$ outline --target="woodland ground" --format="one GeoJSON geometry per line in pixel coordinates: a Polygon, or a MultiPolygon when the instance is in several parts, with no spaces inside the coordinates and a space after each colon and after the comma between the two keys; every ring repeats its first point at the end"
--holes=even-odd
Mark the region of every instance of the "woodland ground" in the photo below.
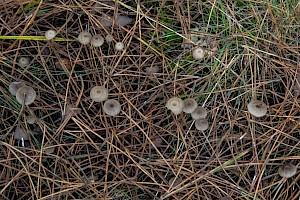
{"type": "Polygon", "coordinates": [[[152,0],[102,1],[90,0],[31,1],[1,0],[0,5],[0,130],[0,199],[193,199],[219,199],[226,196],[242,200],[300,199],[300,173],[286,180],[278,175],[278,168],[285,163],[299,165],[300,153],[299,99],[300,41],[300,3],[296,0],[231,1],[221,0],[196,1],[192,0],[166,1],[152,0]],[[188,114],[173,115],[165,106],[168,98],[178,96],[184,99],[191,97],[208,110],[209,129],[203,132],[195,130],[193,118],[188,114]],[[109,90],[109,98],[119,100],[123,109],[117,117],[105,116],[101,103],[92,102],[89,98],[90,88],[96,85],[105,85],[109,90]],[[28,106],[21,106],[7,89],[11,82],[21,80],[36,90],[37,97],[34,103],[28,106]],[[111,34],[115,37],[112,43],[106,43],[100,48],[95,48],[90,45],[83,46],[75,40],[82,30],[103,35],[111,34]],[[267,115],[260,118],[252,117],[247,110],[247,104],[253,97],[261,100],[269,106],[267,115]],[[101,15],[115,16],[120,15],[132,18],[133,22],[124,26],[116,23],[111,27],[105,27],[101,21],[101,15]],[[202,46],[213,55],[195,61],[190,53],[195,46],[202,46]],[[14,140],[13,134],[17,126],[23,127],[32,137],[22,145],[22,141],[14,140]],[[47,29],[57,30],[57,39],[48,42],[42,37],[47,29]],[[17,62],[22,55],[30,59],[30,66],[19,67],[17,62]],[[114,42],[123,41],[126,47],[124,51],[115,52],[114,42]],[[198,35],[201,44],[189,44],[190,33],[198,35]],[[28,124],[26,118],[30,113],[38,120],[34,125],[28,124]],[[160,69],[157,73],[146,73],[147,66],[160,69]]]}

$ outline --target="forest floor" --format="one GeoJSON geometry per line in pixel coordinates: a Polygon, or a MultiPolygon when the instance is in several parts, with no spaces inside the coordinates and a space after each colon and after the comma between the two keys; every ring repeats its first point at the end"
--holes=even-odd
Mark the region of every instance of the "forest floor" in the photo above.
{"type": "Polygon", "coordinates": [[[291,200],[300,198],[300,173],[287,178],[279,175],[278,170],[288,163],[299,168],[300,150],[300,100],[300,4],[298,0],[230,1],[224,0],[188,1],[106,0],[29,0],[25,1],[5,0],[0,2],[0,182],[0,199],[6,200],[17,199],[146,199],[192,199],[291,200]],[[195,128],[195,120],[187,113],[174,114],[165,106],[171,97],[192,98],[207,111],[208,130],[200,131],[195,128]],[[116,116],[109,116],[104,110],[104,102],[95,102],[89,97],[93,86],[104,86],[109,92],[108,98],[120,101],[121,110],[116,116]],[[9,89],[13,82],[21,82],[32,88],[37,95],[31,104],[23,105],[9,89]],[[90,44],[84,45],[78,42],[78,36],[83,31],[103,36],[112,35],[113,41],[105,41],[101,47],[95,47],[90,44]],[[261,117],[255,117],[249,112],[247,104],[255,98],[267,105],[267,113],[261,117]],[[206,52],[202,59],[193,58],[193,49],[200,47],[206,52]],[[44,37],[46,30],[56,30],[57,36],[49,41],[44,37]],[[116,42],[123,42],[124,48],[118,51],[115,47],[116,42]]]}

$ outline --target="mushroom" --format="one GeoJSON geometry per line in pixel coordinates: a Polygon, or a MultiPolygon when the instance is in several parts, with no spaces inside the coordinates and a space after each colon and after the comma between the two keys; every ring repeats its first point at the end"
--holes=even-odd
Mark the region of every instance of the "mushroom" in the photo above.
{"type": "Polygon", "coordinates": [[[78,37],[78,41],[83,45],[86,45],[90,43],[92,37],[91,33],[90,33],[86,31],[82,31],[79,35],[78,37]]]}
{"type": "Polygon", "coordinates": [[[30,124],[34,124],[36,122],[36,118],[32,115],[28,115],[26,118],[27,123],[30,124]]]}
{"type": "Polygon", "coordinates": [[[52,144],[48,144],[43,147],[45,148],[43,148],[45,153],[48,154],[52,154],[55,150],[55,146],[50,145],[52,144]]]}
{"type": "Polygon", "coordinates": [[[160,67],[158,66],[149,66],[151,67],[146,67],[145,72],[149,74],[158,73],[160,71],[160,67]]]}
{"type": "Polygon", "coordinates": [[[186,99],[185,98],[184,103],[183,112],[187,113],[191,113],[195,111],[197,107],[197,103],[194,99],[190,98],[186,99]]]}
{"type": "Polygon", "coordinates": [[[201,119],[203,119],[207,117],[207,110],[201,106],[198,106],[191,114],[192,118],[196,120],[201,119]]]}
{"type": "Polygon", "coordinates": [[[268,107],[264,102],[257,100],[251,100],[247,106],[249,113],[256,117],[261,117],[265,115],[266,115],[268,107]]]}
{"type": "Polygon", "coordinates": [[[96,102],[100,102],[104,101],[108,99],[108,89],[107,89],[103,86],[95,86],[91,89],[90,94],[90,96],[92,100],[96,102]]]}
{"type": "Polygon", "coordinates": [[[176,179],[176,177],[171,177],[173,178],[169,179],[169,186],[175,187],[180,184],[181,184],[182,180],[179,178],[176,179]]]}
{"type": "Polygon", "coordinates": [[[23,140],[21,139],[25,140],[29,140],[30,138],[30,134],[23,128],[19,125],[18,125],[15,130],[14,133],[14,139],[19,140],[23,140]]]}
{"type": "Polygon", "coordinates": [[[153,144],[157,147],[162,147],[162,138],[158,136],[154,138],[152,142],[153,142],[153,144]]]}
{"type": "Polygon", "coordinates": [[[9,86],[9,92],[14,96],[16,96],[16,93],[18,89],[24,86],[25,86],[27,85],[23,82],[21,81],[19,82],[11,82],[11,84],[9,86]]]}
{"type": "Polygon", "coordinates": [[[113,35],[109,34],[107,36],[106,34],[105,40],[108,42],[112,42],[114,38],[113,39],[113,35]]]}
{"type": "Polygon", "coordinates": [[[209,125],[207,119],[197,119],[199,120],[195,120],[195,126],[197,130],[204,131],[208,129],[209,125]]]}
{"type": "Polygon", "coordinates": [[[121,106],[119,102],[119,101],[112,99],[105,101],[103,108],[104,113],[105,113],[110,116],[115,116],[119,114],[121,110],[121,106]]]}
{"type": "Polygon", "coordinates": [[[104,38],[99,34],[97,34],[92,37],[90,43],[91,41],[91,45],[93,45],[95,47],[99,47],[103,45],[104,43],[104,38]]]}
{"type": "Polygon", "coordinates": [[[195,60],[200,60],[204,58],[205,54],[205,51],[202,47],[198,47],[194,49],[192,53],[192,55],[195,60]]]}
{"type": "Polygon", "coordinates": [[[25,67],[29,65],[29,59],[25,57],[20,57],[18,61],[18,65],[21,67],[25,67]]]}
{"type": "Polygon", "coordinates": [[[115,49],[118,51],[122,51],[124,48],[124,43],[122,42],[117,42],[115,45],[115,49]]]}
{"type": "Polygon", "coordinates": [[[173,97],[169,99],[166,104],[166,107],[170,110],[176,115],[180,114],[182,112],[184,105],[184,103],[182,99],[177,97],[173,97]]]}
{"type": "Polygon", "coordinates": [[[56,37],[57,34],[55,30],[47,30],[45,33],[45,37],[47,40],[51,40],[56,37]]]}
{"type": "Polygon", "coordinates": [[[20,88],[19,88],[16,93],[16,100],[22,105],[29,105],[33,103],[36,97],[36,93],[34,89],[32,87],[28,86],[24,86],[20,88]]]}
{"type": "Polygon", "coordinates": [[[289,178],[293,176],[297,173],[297,167],[295,165],[288,163],[284,165],[280,167],[279,166],[278,172],[281,177],[285,178],[289,178]]]}

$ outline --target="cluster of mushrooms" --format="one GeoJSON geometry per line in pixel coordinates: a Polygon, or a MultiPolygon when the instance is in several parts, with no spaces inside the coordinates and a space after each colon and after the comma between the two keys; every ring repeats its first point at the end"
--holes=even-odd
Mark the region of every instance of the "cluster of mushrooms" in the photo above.
{"type": "MultiPolygon", "coordinates": [[[[77,41],[83,45],[87,45],[90,44],[95,47],[100,47],[104,44],[105,40],[109,43],[113,41],[114,40],[113,35],[109,34],[106,35],[105,39],[99,34],[92,35],[90,32],[86,31],[82,31],[78,36],[77,41]]],[[[45,32],[45,37],[47,40],[51,40],[55,38],[57,34],[55,30],[49,30],[45,32]]],[[[115,50],[120,51],[122,51],[124,48],[124,43],[122,42],[117,42],[115,45],[115,50]]]]}
{"type": "MultiPolygon", "coordinates": [[[[209,128],[209,124],[206,118],[207,116],[207,110],[201,106],[198,106],[196,100],[191,98],[183,100],[178,97],[171,97],[166,104],[167,109],[171,110],[176,116],[183,112],[190,114],[195,121],[195,126],[197,130],[204,131],[209,128]]],[[[121,105],[119,101],[112,99],[108,99],[109,92],[107,88],[103,86],[94,86],[90,92],[90,98],[95,102],[104,102],[103,107],[103,112],[110,116],[117,116],[121,111],[121,105]]],[[[28,86],[22,80],[17,82],[12,82],[9,86],[9,92],[16,97],[17,102],[24,106],[32,104],[35,100],[36,96],[36,92],[32,87],[28,86]]],[[[83,45],[90,44],[95,47],[101,47],[104,43],[104,38],[99,34],[92,36],[88,31],[82,31],[78,37],[78,41],[83,45]]],[[[262,117],[266,115],[268,107],[264,102],[254,99],[248,103],[247,108],[250,114],[256,117],[262,117]]],[[[284,178],[289,178],[293,176],[297,173],[297,167],[294,165],[289,163],[279,167],[278,172],[279,175],[284,178]]],[[[18,140],[29,140],[29,135],[19,124],[15,130],[14,138],[18,140]]],[[[192,54],[195,60],[202,60],[208,52],[201,47],[196,47],[192,54]]],[[[53,30],[49,30],[45,32],[45,37],[47,40],[51,40],[56,37],[57,33],[53,30]]],[[[25,57],[21,57],[18,62],[19,67],[24,67],[29,66],[29,60],[25,57]]],[[[26,118],[27,124],[35,124],[35,117],[29,114],[26,118]]],[[[124,42],[117,42],[114,47],[118,51],[122,51],[124,48],[124,42]]],[[[106,42],[110,43],[114,40],[113,35],[109,34],[105,38],[106,42]]],[[[172,179],[170,184],[174,185],[179,184],[172,179]]],[[[194,34],[191,40],[193,41],[198,39],[194,34]]],[[[54,148],[49,148],[47,153],[53,152],[54,148]]],[[[158,69],[154,69],[154,73],[158,71],[158,69]]]]}
{"type": "Polygon", "coordinates": [[[108,99],[108,95],[109,95],[108,89],[103,86],[95,86],[91,89],[90,94],[90,98],[95,102],[104,102],[103,109],[104,113],[110,116],[115,116],[119,114],[121,110],[121,106],[120,102],[114,99],[108,99]]]}
{"type": "Polygon", "coordinates": [[[195,100],[195,99],[190,98],[183,100],[181,98],[177,97],[173,97],[169,99],[166,104],[166,107],[170,110],[176,115],[177,115],[183,112],[190,114],[195,121],[195,126],[197,130],[204,131],[208,129],[209,125],[207,119],[206,120],[207,114],[207,110],[201,106],[198,106],[196,101],[195,100]]]}

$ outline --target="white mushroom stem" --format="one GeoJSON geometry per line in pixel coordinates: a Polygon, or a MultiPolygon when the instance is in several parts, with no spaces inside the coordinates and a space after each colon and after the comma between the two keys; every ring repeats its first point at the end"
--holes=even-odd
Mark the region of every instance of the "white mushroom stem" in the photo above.
{"type": "Polygon", "coordinates": [[[24,147],[25,146],[24,142],[24,138],[22,137],[21,139],[22,143],[22,147],[24,147]]]}

